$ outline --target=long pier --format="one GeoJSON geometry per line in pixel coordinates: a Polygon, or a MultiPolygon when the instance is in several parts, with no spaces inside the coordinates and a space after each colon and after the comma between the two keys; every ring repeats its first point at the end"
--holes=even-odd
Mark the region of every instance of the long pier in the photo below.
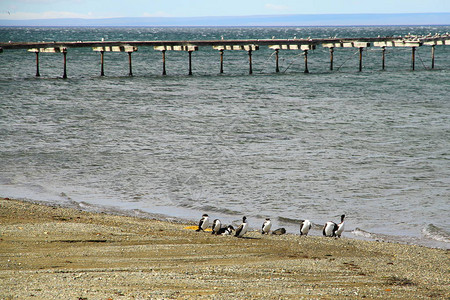
{"type": "Polygon", "coordinates": [[[36,54],[36,76],[40,76],[39,65],[39,53],[62,53],[64,57],[63,78],[67,78],[66,55],[69,48],[91,48],[95,51],[100,53],[101,67],[100,75],[104,77],[104,52],[127,52],[129,57],[129,75],[133,76],[131,54],[139,49],[137,47],[153,47],[153,49],[162,53],[162,75],[166,75],[165,60],[165,51],[184,51],[189,53],[189,75],[192,75],[192,65],[191,54],[201,47],[212,47],[220,52],[220,73],[223,73],[223,51],[243,50],[248,52],[249,62],[249,74],[253,74],[252,57],[253,52],[259,50],[260,46],[265,46],[275,51],[275,72],[279,72],[279,50],[303,50],[305,67],[304,72],[309,74],[308,63],[308,51],[321,46],[329,49],[330,55],[329,70],[333,71],[334,52],[336,48],[357,48],[359,52],[359,71],[362,71],[363,50],[369,47],[378,47],[382,49],[382,70],[385,70],[385,50],[389,47],[406,47],[411,48],[411,68],[415,71],[415,56],[416,48],[424,46],[431,46],[431,68],[435,68],[435,46],[450,45],[450,33],[423,36],[409,35],[405,36],[354,38],[298,39],[254,39],[210,40],[136,41],[103,41],[41,42],[0,42],[0,53],[5,50],[24,49],[36,54]]]}

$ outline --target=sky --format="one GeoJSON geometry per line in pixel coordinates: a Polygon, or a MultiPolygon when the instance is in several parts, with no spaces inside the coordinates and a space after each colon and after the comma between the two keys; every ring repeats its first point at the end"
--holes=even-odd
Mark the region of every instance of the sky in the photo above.
{"type": "Polygon", "coordinates": [[[187,17],[222,16],[274,15],[293,14],[346,14],[369,13],[429,13],[450,12],[450,0],[319,0],[225,0],[111,0],[0,0],[0,19],[12,20],[67,18],[86,18],[90,19],[124,17],[187,17]]]}

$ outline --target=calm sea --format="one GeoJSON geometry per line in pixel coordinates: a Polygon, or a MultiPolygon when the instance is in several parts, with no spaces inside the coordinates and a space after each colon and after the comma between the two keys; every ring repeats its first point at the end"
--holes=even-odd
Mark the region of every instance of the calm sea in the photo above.
{"type": "MultiPolygon", "coordinates": [[[[307,218],[315,224],[312,235],[321,235],[320,226],[330,220],[339,221],[340,214],[347,214],[345,238],[364,238],[450,248],[450,47],[436,46],[436,68],[431,70],[431,46],[417,48],[416,71],[411,71],[411,48],[388,48],[386,54],[386,70],[381,72],[381,49],[372,47],[363,52],[363,72],[358,72],[359,56],[356,49],[334,49],[334,71],[329,72],[329,53],[327,47],[308,52],[310,74],[304,74],[304,59],[300,51],[280,51],[280,73],[275,73],[274,51],[264,47],[253,53],[253,75],[248,75],[248,57],[246,51],[226,51],[224,57],[224,75],[219,74],[219,51],[204,47],[192,54],[193,76],[188,76],[188,56],[186,52],[167,51],[167,76],[162,76],[161,52],[142,47],[132,55],[134,77],[128,77],[128,57],[126,53],[105,53],[105,77],[100,77],[100,55],[90,49],[69,49],[67,56],[67,80],[61,79],[63,71],[63,54],[41,53],[40,58],[40,78],[35,77],[35,55],[24,50],[5,50],[0,57],[0,196],[48,202],[94,210],[124,212],[134,215],[156,214],[197,221],[204,212],[227,223],[237,224],[245,214],[252,229],[259,229],[265,217],[271,217],[275,228],[284,227],[291,233],[298,233],[298,221],[307,218]]],[[[153,28],[0,28],[0,41],[161,40],[275,38],[369,37],[450,32],[450,26],[426,27],[153,28]]]]}

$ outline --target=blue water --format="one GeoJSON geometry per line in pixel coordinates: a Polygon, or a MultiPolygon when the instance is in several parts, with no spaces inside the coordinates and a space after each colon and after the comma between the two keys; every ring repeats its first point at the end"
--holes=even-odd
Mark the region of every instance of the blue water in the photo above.
{"type": "MultiPolygon", "coordinates": [[[[338,221],[341,214],[347,214],[345,238],[365,238],[449,248],[450,150],[450,53],[448,46],[436,46],[436,68],[431,70],[431,48],[426,46],[417,49],[416,71],[411,71],[411,49],[389,48],[386,54],[386,70],[381,72],[381,49],[369,47],[364,53],[362,72],[358,72],[359,55],[355,49],[335,49],[334,72],[329,72],[329,53],[327,47],[309,51],[309,74],[304,74],[304,61],[300,51],[280,51],[280,73],[276,74],[273,51],[263,46],[253,56],[253,76],[248,76],[248,57],[246,51],[225,51],[224,75],[219,74],[219,52],[210,48],[202,48],[193,54],[193,76],[188,76],[187,52],[166,52],[168,76],[162,76],[161,52],[142,47],[132,55],[134,77],[128,77],[128,56],[123,53],[105,53],[105,77],[100,77],[100,56],[90,49],[69,49],[67,56],[67,80],[61,79],[63,63],[61,54],[40,53],[40,78],[35,77],[35,55],[24,50],[5,50],[0,56],[0,196],[48,202],[88,209],[123,211],[133,214],[155,213],[197,221],[204,212],[227,223],[236,223],[246,214],[252,229],[259,229],[265,217],[270,217],[276,227],[286,227],[290,233],[298,233],[298,221],[307,218],[315,224],[312,235],[321,235],[320,226],[330,220],[338,221]]],[[[0,28],[0,41],[171,40],[206,39],[280,38],[365,37],[449,32],[450,26],[429,27],[215,28],[0,28]]]]}

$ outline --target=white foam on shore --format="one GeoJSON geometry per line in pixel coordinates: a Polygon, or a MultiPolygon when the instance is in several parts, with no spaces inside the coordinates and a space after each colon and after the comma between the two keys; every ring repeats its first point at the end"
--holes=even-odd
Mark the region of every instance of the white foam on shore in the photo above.
{"type": "Polygon", "coordinates": [[[402,236],[383,234],[371,232],[364,230],[360,228],[355,228],[351,232],[355,238],[359,238],[369,240],[373,240],[383,242],[388,242],[405,244],[426,246],[427,247],[433,248],[450,249],[450,240],[438,234],[430,234],[426,235],[424,234],[427,238],[411,236],[402,236]]]}
{"type": "Polygon", "coordinates": [[[422,231],[423,236],[429,239],[435,240],[441,242],[450,243],[450,234],[443,229],[436,226],[432,224],[429,224],[423,228],[422,231]]]}

